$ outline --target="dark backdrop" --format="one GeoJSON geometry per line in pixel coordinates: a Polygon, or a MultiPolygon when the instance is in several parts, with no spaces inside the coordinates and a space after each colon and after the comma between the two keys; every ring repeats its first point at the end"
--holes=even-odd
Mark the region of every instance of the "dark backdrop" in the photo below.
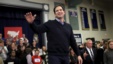
{"type": "MultiPolygon", "coordinates": [[[[8,7],[0,6],[0,33],[2,33],[3,34],[3,38],[4,36],[4,27],[22,27],[23,34],[25,34],[27,38],[28,38],[30,43],[32,43],[33,39],[33,35],[35,34],[29,26],[29,25],[26,21],[24,17],[25,13],[29,12],[30,10],[33,14],[37,14],[36,20],[34,21],[38,24],[41,24],[42,22],[42,11],[40,10],[35,9],[25,8],[17,7],[19,8],[15,7],[8,7]]],[[[38,34],[39,40],[39,42],[38,46],[41,47],[42,45],[42,35],[40,34],[38,34]]]]}

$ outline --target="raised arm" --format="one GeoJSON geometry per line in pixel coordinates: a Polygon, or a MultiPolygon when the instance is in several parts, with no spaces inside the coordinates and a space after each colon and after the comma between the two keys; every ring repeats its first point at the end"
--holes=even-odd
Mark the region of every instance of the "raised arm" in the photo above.
{"type": "Polygon", "coordinates": [[[27,20],[28,23],[33,23],[34,19],[35,21],[36,15],[37,14],[34,15],[30,12],[29,12],[24,15],[26,20],[27,20]]]}
{"type": "Polygon", "coordinates": [[[39,34],[39,33],[43,33],[47,31],[47,26],[46,25],[47,23],[42,24],[38,25],[34,22],[35,18],[36,18],[36,14],[34,15],[30,12],[29,12],[24,15],[25,17],[25,18],[30,25],[31,29],[35,32],[39,34]]]}

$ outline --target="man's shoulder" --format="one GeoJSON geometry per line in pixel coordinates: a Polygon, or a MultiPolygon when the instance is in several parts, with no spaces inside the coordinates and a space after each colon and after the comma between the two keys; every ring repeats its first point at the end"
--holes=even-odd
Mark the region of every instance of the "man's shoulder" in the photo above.
{"type": "Polygon", "coordinates": [[[73,27],[68,23],[64,22],[65,26],[67,26],[71,28],[73,27]]]}
{"type": "Polygon", "coordinates": [[[49,20],[43,24],[47,25],[54,24],[54,22],[57,22],[54,20],[49,20]]]}
{"type": "Polygon", "coordinates": [[[50,22],[51,21],[55,21],[55,19],[53,20],[47,20],[50,22]]]}
{"type": "Polygon", "coordinates": [[[66,22],[64,23],[71,26],[69,23],[66,22]]]}

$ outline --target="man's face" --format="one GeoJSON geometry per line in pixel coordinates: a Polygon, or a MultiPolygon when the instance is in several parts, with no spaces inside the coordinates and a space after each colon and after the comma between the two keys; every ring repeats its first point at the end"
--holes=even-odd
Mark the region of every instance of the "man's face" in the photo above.
{"type": "Polygon", "coordinates": [[[59,7],[56,7],[55,12],[55,17],[59,19],[64,17],[65,13],[62,7],[61,6],[57,6],[59,7]]]}
{"type": "Polygon", "coordinates": [[[36,55],[38,56],[39,55],[39,51],[36,51],[35,54],[36,55]]]}
{"type": "Polygon", "coordinates": [[[92,40],[88,40],[86,44],[86,45],[88,48],[92,48],[93,43],[92,40]]]}
{"type": "Polygon", "coordinates": [[[42,47],[43,51],[46,51],[47,50],[45,46],[42,47]]]}

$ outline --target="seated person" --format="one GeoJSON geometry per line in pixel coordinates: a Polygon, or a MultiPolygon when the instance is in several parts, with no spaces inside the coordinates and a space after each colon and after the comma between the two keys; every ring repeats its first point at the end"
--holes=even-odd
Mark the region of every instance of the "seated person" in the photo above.
{"type": "Polygon", "coordinates": [[[39,55],[39,50],[37,50],[36,49],[35,54],[36,55],[32,56],[32,60],[33,64],[41,64],[42,62],[42,60],[40,56],[39,55]]]}
{"type": "Polygon", "coordinates": [[[6,60],[5,64],[10,64],[8,63],[15,64],[20,64],[20,60],[16,57],[15,58],[16,54],[16,51],[12,50],[14,51],[11,51],[10,55],[6,60]]]}

